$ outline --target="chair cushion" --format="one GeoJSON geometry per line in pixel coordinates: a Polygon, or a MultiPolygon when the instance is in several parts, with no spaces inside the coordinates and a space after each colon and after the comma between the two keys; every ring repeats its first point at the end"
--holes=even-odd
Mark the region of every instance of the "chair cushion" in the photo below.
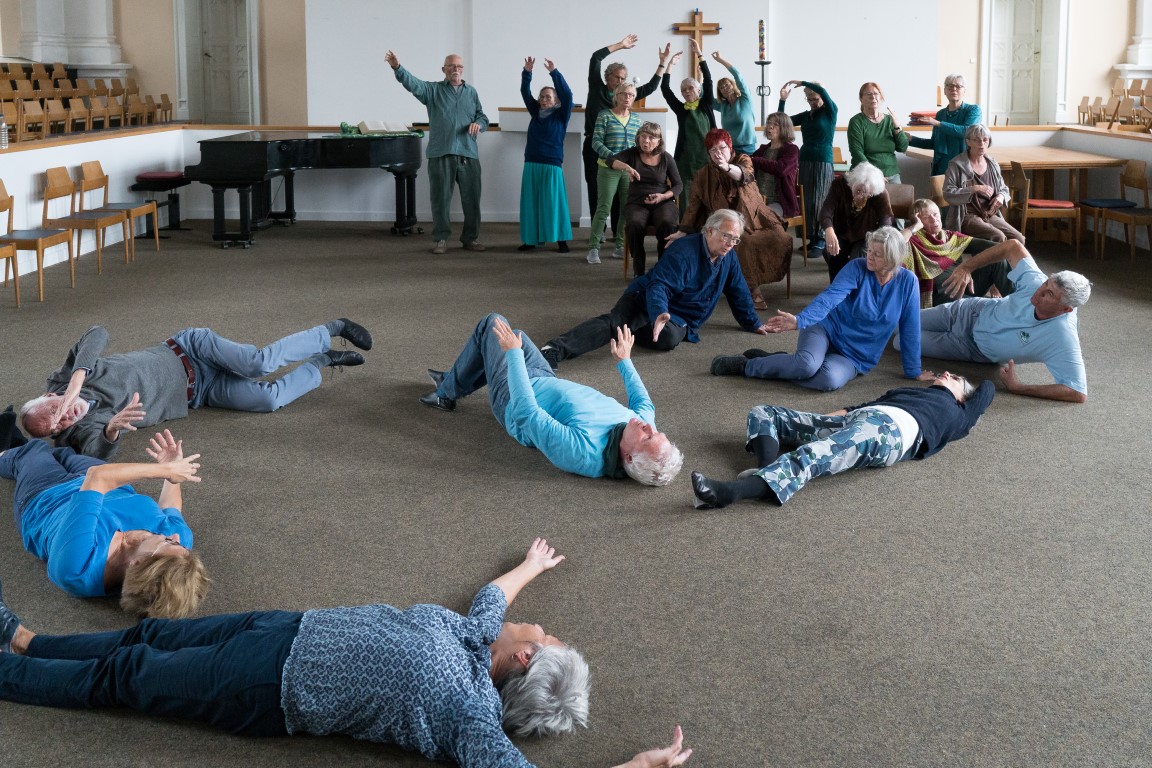
{"type": "Polygon", "coordinates": [[[1136,207],[1136,203],[1126,199],[1106,198],[1088,198],[1080,201],[1080,204],[1087,207],[1115,209],[1122,208],[1131,208],[1136,207]]]}
{"type": "Polygon", "coordinates": [[[1132,208],[1124,209],[1117,215],[1136,218],[1148,218],[1152,217],[1152,208],[1137,208],[1132,208]]]}
{"type": "Polygon", "coordinates": [[[1032,208],[1049,209],[1074,209],[1077,205],[1071,201],[1044,199],[1027,199],[1027,205],[1032,208]]]}

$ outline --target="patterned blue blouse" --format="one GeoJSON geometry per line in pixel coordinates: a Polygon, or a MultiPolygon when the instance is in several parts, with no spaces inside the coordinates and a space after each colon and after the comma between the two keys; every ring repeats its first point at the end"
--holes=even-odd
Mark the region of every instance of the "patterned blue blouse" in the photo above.
{"type": "Polygon", "coordinates": [[[288,732],[321,735],[338,733],[413,750],[433,760],[451,760],[466,768],[531,768],[501,728],[502,703],[490,677],[491,656],[488,647],[499,634],[506,608],[505,596],[498,586],[489,583],[477,594],[466,617],[438,605],[415,605],[403,611],[384,604],[306,611],[283,672],[282,701],[288,732]]]}

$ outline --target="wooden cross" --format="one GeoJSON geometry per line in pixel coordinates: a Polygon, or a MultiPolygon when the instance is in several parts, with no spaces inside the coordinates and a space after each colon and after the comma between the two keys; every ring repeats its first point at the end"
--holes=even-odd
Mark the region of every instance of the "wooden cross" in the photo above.
{"type": "MultiPolygon", "coordinates": [[[[672,24],[673,34],[689,35],[695,40],[701,51],[703,51],[703,35],[715,35],[719,33],[721,26],[717,23],[705,23],[702,19],[702,14],[697,7],[691,14],[691,21],[685,23],[679,22],[672,24]]],[[[699,82],[701,78],[698,59],[689,52],[692,61],[691,66],[691,76],[699,82]]]]}

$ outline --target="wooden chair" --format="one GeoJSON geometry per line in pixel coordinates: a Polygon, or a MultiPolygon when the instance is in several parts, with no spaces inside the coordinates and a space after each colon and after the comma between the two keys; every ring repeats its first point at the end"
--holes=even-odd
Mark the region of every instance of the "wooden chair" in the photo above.
{"type": "MultiPolygon", "coordinates": [[[[100,161],[90,161],[81,163],[81,178],[79,186],[79,210],[122,212],[128,217],[130,233],[135,234],[135,220],[152,215],[152,230],[155,242],[155,250],[159,252],[158,208],[154,200],[114,203],[108,201],[109,194],[108,177],[104,174],[100,161]],[[103,190],[103,196],[97,208],[86,209],[86,197],[89,192],[97,192],[103,190]]],[[[130,248],[133,262],[135,255],[135,238],[132,236],[130,248]]]]}
{"type": "MultiPolygon", "coordinates": [[[[799,203],[799,214],[795,216],[783,218],[784,225],[787,230],[795,227],[799,228],[803,258],[803,264],[806,269],[807,265],[807,233],[808,229],[805,211],[805,194],[803,186],[797,183],[799,203]]],[[[790,298],[790,269],[789,271],[788,298],[790,298]]]]}
{"type": "Polygon", "coordinates": [[[42,219],[42,226],[46,228],[63,228],[75,232],[76,240],[76,251],[79,255],[83,231],[92,229],[96,243],[97,267],[98,274],[102,272],[102,254],[108,227],[119,225],[123,232],[125,264],[130,262],[130,238],[127,215],[122,211],[78,211],[76,188],[66,168],[62,167],[47,168],[42,219]],[[69,198],[69,213],[65,216],[52,217],[48,212],[52,201],[69,198]]]}
{"type": "Polygon", "coordinates": [[[98,97],[105,97],[109,95],[108,87],[107,86],[102,78],[94,78],[92,86],[93,94],[98,97]]]}
{"type": "Polygon", "coordinates": [[[0,246],[0,260],[4,260],[5,264],[4,273],[4,286],[7,287],[9,279],[9,271],[12,270],[15,295],[16,307],[20,308],[20,295],[19,276],[17,256],[17,250],[15,246],[11,244],[4,244],[0,246]]]}
{"type": "Polygon", "coordinates": [[[126,94],[123,96],[124,110],[124,124],[129,125],[144,125],[149,122],[152,112],[147,105],[138,94],[126,94]]]}
{"type": "Polygon", "coordinates": [[[1011,200],[1009,206],[1009,215],[1015,213],[1017,217],[1017,229],[1026,236],[1029,220],[1044,219],[1071,219],[1073,224],[1072,237],[1075,242],[1076,258],[1080,256],[1080,210],[1075,203],[1070,201],[1047,199],[1033,199],[1029,197],[1030,189],[1030,180],[1020,163],[1012,161],[1008,184],[1011,191],[1011,200]]]}
{"type": "Polygon", "coordinates": [[[1078,124],[1082,125],[1086,125],[1090,123],[1091,116],[1090,105],[1090,99],[1086,94],[1082,99],[1077,108],[1078,124]]]}
{"type": "Polygon", "coordinates": [[[56,91],[56,98],[67,100],[74,98],[75,93],[75,89],[71,81],[66,78],[54,80],[56,91]]]}
{"type": "Polygon", "coordinates": [[[93,95],[92,87],[89,83],[87,79],[79,78],[75,80],[74,87],[74,96],[78,98],[84,98],[86,99],[93,95]]]}
{"type": "Polygon", "coordinates": [[[1129,227],[1146,226],[1149,238],[1150,248],[1152,248],[1152,209],[1149,205],[1149,186],[1143,161],[1129,161],[1121,178],[1122,195],[1130,188],[1142,193],[1142,207],[1112,208],[1103,210],[1103,220],[1104,228],[1101,233],[1101,247],[1100,256],[1103,257],[1103,250],[1107,234],[1106,229],[1108,221],[1115,221],[1124,225],[1125,231],[1125,238],[1130,250],[1130,261],[1134,262],[1136,249],[1135,242],[1129,227]],[[1133,163],[1139,163],[1140,167],[1136,167],[1133,163]]]}
{"type": "Polygon", "coordinates": [[[69,114],[62,101],[58,99],[49,99],[45,101],[44,116],[46,133],[50,135],[55,132],[62,133],[70,132],[69,114]]]}
{"type": "Polygon", "coordinates": [[[943,193],[944,186],[945,174],[930,176],[931,188],[931,193],[930,198],[938,207],[942,211],[950,205],[943,193]]]}
{"type": "Polygon", "coordinates": [[[140,90],[136,80],[132,77],[126,77],[124,88],[125,93],[130,94],[139,94],[140,90]]]}
{"type": "Polygon", "coordinates": [[[54,80],[67,79],[68,75],[64,64],[60,62],[54,62],[53,67],[50,73],[50,77],[54,80]]]}
{"type": "Polygon", "coordinates": [[[168,94],[165,93],[160,94],[159,115],[159,122],[171,122],[173,119],[173,105],[168,94]]]}
{"type": "Polygon", "coordinates": [[[95,129],[98,121],[101,129],[109,128],[109,109],[98,97],[92,96],[88,98],[89,129],[95,129]]]}
{"type": "Polygon", "coordinates": [[[13,82],[12,80],[0,79],[0,102],[16,102],[16,95],[13,82]]]}
{"type": "Polygon", "coordinates": [[[37,100],[22,101],[18,109],[19,114],[17,126],[17,141],[24,141],[36,138],[44,138],[46,134],[46,120],[43,109],[37,100]]]}
{"type": "Polygon", "coordinates": [[[843,164],[844,162],[842,151],[839,146],[832,146],[833,154],[833,164],[843,164]]]}
{"type": "Polygon", "coordinates": [[[34,87],[31,81],[27,80],[13,80],[15,95],[16,101],[39,101],[34,87]]]}
{"type": "Polygon", "coordinates": [[[1115,78],[1111,87],[1111,96],[1114,98],[1127,96],[1127,90],[1123,78],[1115,78]]]}
{"type": "Polygon", "coordinates": [[[114,97],[122,96],[125,92],[122,82],[119,78],[112,78],[110,81],[108,95],[114,97]]]}
{"type": "Polygon", "coordinates": [[[1090,123],[1101,122],[1105,120],[1104,113],[1104,108],[1103,97],[1097,96],[1093,101],[1090,108],[1090,123]]]}
{"type": "MultiPolygon", "coordinates": [[[[14,230],[14,200],[7,193],[2,180],[0,180],[0,214],[7,212],[8,216],[4,232],[0,234],[0,244],[12,245],[17,251],[28,250],[36,252],[39,300],[44,301],[43,278],[43,268],[44,252],[46,248],[62,244],[67,244],[71,284],[74,289],[75,284],[74,255],[71,230],[65,229],[36,229],[14,230]]],[[[17,283],[17,307],[19,305],[19,288],[17,283]]],[[[19,278],[18,273],[14,278],[18,284],[19,278]]]]}
{"type": "Polygon", "coordinates": [[[111,128],[114,120],[118,127],[124,126],[124,113],[123,106],[116,100],[106,96],[94,96],[90,110],[94,116],[98,113],[102,114],[104,118],[104,128],[111,128]]]}
{"type": "Polygon", "coordinates": [[[91,114],[89,109],[85,105],[83,100],[78,98],[70,99],[67,107],[68,111],[68,116],[69,132],[76,130],[86,131],[91,129],[91,114]]]}
{"type": "Polygon", "coordinates": [[[40,62],[34,62],[31,66],[30,78],[34,80],[45,80],[49,79],[49,73],[44,64],[40,62]]]}
{"type": "MultiPolygon", "coordinates": [[[[1130,180],[1134,182],[1144,178],[1146,170],[1146,163],[1142,160],[1129,160],[1125,166],[1120,182],[1120,196],[1115,198],[1093,198],[1083,199],[1077,202],[1082,211],[1082,220],[1091,212],[1093,219],[1093,235],[1094,255],[1098,258],[1102,258],[1105,233],[1103,213],[1107,209],[1135,208],[1137,204],[1125,197],[1125,181],[1130,180]]],[[[1127,185],[1136,187],[1138,183],[1130,183],[1127,185]]]]}
{"type": "Polygon", "coordinates": [[[911,209],[916,197],[914,184],[894,184],[886,183],[885,186],[893,212],[894,218],[908,220],[912,217],[911,209]]]}
{"type": "Polygon", "coordinates": [[[18,140],[18,133],[17,131],[19,119],[18,108],[16,102],[2,102],[0,105],[0,113],[3,117],[3,121],[8,125],[10,132],[10,138],[13,142],[18,140]]]}
{"type": "Polygon", "coordinates": [[[147,122],[151,124],[156,124],[160,122],[160,112],[161,108],[159,104],[157,104],[153,96],[149,94],[144,97],[144,102],[147,109],[147,122]]]}

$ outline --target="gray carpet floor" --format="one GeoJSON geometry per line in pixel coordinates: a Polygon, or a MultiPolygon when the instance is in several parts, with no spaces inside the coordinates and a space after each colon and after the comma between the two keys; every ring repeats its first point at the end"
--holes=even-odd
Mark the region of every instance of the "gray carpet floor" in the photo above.
{"type": "MultiPolygon", "coordinates": [[[[834,394],[813,393],[786,384],[709,376],[711,356],[757,347],[792,349],[795,335],[756,337],[740,331],[722,302],[700,341],[666,354],[637,350],[635,360],[657,406],[657,421],[688,456],[682,476],[664,490],[566,475],[501,432],[481,395],[461,401],[455,414],[432,411],[416,402],[430,387],[424,368],[448,366],[481,315],[498,309],[539,342],[610,306],[624,286],[619,261],[587,266],[580,253],[519,252],[515,225],[484,226],[489,252],[430,255],[428,237],[394,238],[381,226],[309,223],[260,232],[252,250],[212,248],[206,222],[153,250],[142,242],[132,266],[109,257],[100,276],[91,255],[81,259],[74,291],[62,266],[48,269],[46,302],[34,301],[34,279],[24,277],[24,308],[0,295],[0,390],[6,404],[32,397],[88,324],[107,325],[115,352],[148,346],[185,327],[204,324],[235,340],[259,343],[345,314],[371,328],[377,340],[365,366],[327,373],[321,388],[273,415],[205,409],[169,426],[203,461],[203,482],[185,491],[186,514],[214,581],[204,612],[433,601],[464,611],[477,588],[517,562],[534,536],[547,536],[568,559],[527,588],[510,612],[511,619],[536,622],[586,653],[594,675],[590,729],[567,737],[519,742],[529,759],[543,766],[608,766],[667,740],[680,722],[697,766],[1111,766],[1152,764],[1152,541],[1149,533],[1152,280],[1147,251],[1133,264],[1114,241],[1105,260],[1074,259],[1070,247],[1052,242],[1033,247],[1042,269],[1079,268],[1094,282],[1094,296],[1080,315],[1091,393],[1088,404],[1074,406],[1012,396],[1002,390],[972,435],[932,459],[817,481],[783,509],[749,501],[723,511],[693,511],[688,472],[731,477],[750,464],[743,448],[745,414],[763,402],[822,412],[864,401],[905,382],[892,350],[875,371],[834,394]]],[[[6,765],[183,766],[424,765],[420,757],[342,737],[251,740],[125,712],[62,711],[0,703],[0,743],[6,765]]],[[[10,529],[0,536],[0,571],[6,600],[37,632],[62,633],[122,628],[128,622],[110,601],[79,601],[58,592],[10,529]]],[[[796,255],[791,300],[780,283],[764,289],[770,305],[797,312],[828,283],[824,267],[796,255]]],[[[564,364],[560,374],[622,397],[623,389],[606,350],[564,364]]],[[[143,457],[146,434],[128,436],[121,457],[143,457]]],[[[991,366],[956,364],[948,368],[981,379],[995,374],[991,366]]],[[[11,483],[3,481],[0,518],[11,513],[11,483]]],[[[1027,365],[1025,381],[1048,382],[1043,366],[1027,365]]]]}

